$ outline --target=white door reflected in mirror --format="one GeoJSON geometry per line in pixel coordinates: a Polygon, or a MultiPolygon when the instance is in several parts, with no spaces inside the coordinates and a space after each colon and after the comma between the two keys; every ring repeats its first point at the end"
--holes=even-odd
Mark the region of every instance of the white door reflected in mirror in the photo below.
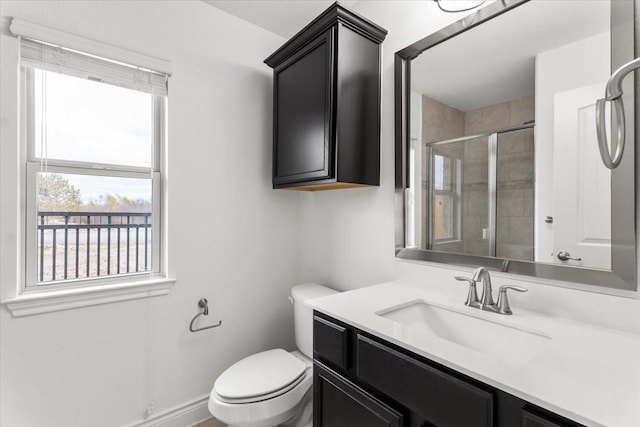
{"type": "Polygon", "coordinates": [[[554,110],[554,165],[553,176],[554,186],[553,239],[554,253],[558,254],[562,251],[569,252],[574,257],[582,260],[562,260],[555,256],[552,262],[580,266],[584,265],[594,268],[611,269],[611,172],[602,163],[598,150],[595,128],[595,101],[604,88],[604,83],[561,92],[555,95],[554,110]]]}

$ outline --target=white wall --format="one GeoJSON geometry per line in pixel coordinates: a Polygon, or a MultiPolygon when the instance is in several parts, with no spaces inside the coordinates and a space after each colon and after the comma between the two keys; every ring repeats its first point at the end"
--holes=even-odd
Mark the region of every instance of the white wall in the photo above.
{"type": "Polygon", "coordinates": [[[296,259],[299,226],[297,194],[271,190],[271,70],[261,62],[283,43],[283,39],[198,1],[96,1],[16,2],[0,1],[2,21],[1,53],[0,156],[1,249],[0,280],[2,300],[16,295],[17,154],[16,121],[16,39],[8,35],[8,17],[15,16],[172,61],[173,67],[169,93],[169,160],[168,183],[169,275],[178,279],[170,295],[13,319],[4,305],[0,311],[1,367],[1,393],[0,425],[9,427],[52,426],[125,426],[142,421],[147,407],[155,401],[153,416],[207,396],[215,379],[229,364],[251,353],[276,346],[294,349],[291,306],[285,297],[296,282],[296,259]],[[188,332],[189,321],[198,312],[197,301],[205,296],[211,304],[210,322],[221,318],[223,327],[195,334],[188,332]]]}

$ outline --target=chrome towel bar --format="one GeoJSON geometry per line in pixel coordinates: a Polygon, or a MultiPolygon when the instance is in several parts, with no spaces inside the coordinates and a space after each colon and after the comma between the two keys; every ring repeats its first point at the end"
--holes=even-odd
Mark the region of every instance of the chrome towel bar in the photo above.
{"type": "Polygon", "coordinates": [[[625,114],[622,96],[623,95],[622,84],[624,77],[636,69],[640,67],[640,58],[636,58],[615,71],[607,82],[605,93],[605,98],[596,100],[596,120],[597,136],[600,154],[603,162],[606,167],[610,169],[616,169],[622,160],[625,144],[625,114]],[[612,149],[609,148],[607,140],[607,134],[605,122],[605,108],[607,100],[613,102],[615,105],[617,120],[617,139],[616,144],[612,144],[612,149]],[[615,152],[612,157],[611,151],[615,146],[615,152]]]}
{"type": "Polygon", "coordinates": [[[192,319],[189,326],[189,330],[194,333],[205,330],[215,328],[221,326],[222,322],[221,320],[216,324],[204,327],[198,328],[193,327],[194,323],[198,317],[202,316],[206,316],[209,314],[208,303],[207,298],[203,298],[198,301],[198,306],[203,309],[203,311],[195,315],[192,319]]]}

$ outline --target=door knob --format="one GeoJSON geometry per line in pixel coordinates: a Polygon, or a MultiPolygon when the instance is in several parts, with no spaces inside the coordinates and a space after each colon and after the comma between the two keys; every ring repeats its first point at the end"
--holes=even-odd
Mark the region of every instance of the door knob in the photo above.
{"type": "Polygon", "coordinates": [[[569,252],[565,251],[559,251],[557,255],[557,258],[562,261],[572,260],[577,261],[581,261],[582,259],[578,257],[571,257],[571,255],[569,252]]]}

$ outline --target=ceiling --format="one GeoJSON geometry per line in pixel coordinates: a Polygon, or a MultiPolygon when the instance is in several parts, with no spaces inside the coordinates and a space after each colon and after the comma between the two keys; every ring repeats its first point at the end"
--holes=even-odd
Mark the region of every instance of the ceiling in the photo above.
{"type": "MultiPolygon", "coordinates": [[[[285,38],[289,39],[336,1],[332,0],[202,0],[206,3],[285,38]]],[[[352,8],[359,0],[341,0],[340,3],[347,8],[352,8]]]]}

